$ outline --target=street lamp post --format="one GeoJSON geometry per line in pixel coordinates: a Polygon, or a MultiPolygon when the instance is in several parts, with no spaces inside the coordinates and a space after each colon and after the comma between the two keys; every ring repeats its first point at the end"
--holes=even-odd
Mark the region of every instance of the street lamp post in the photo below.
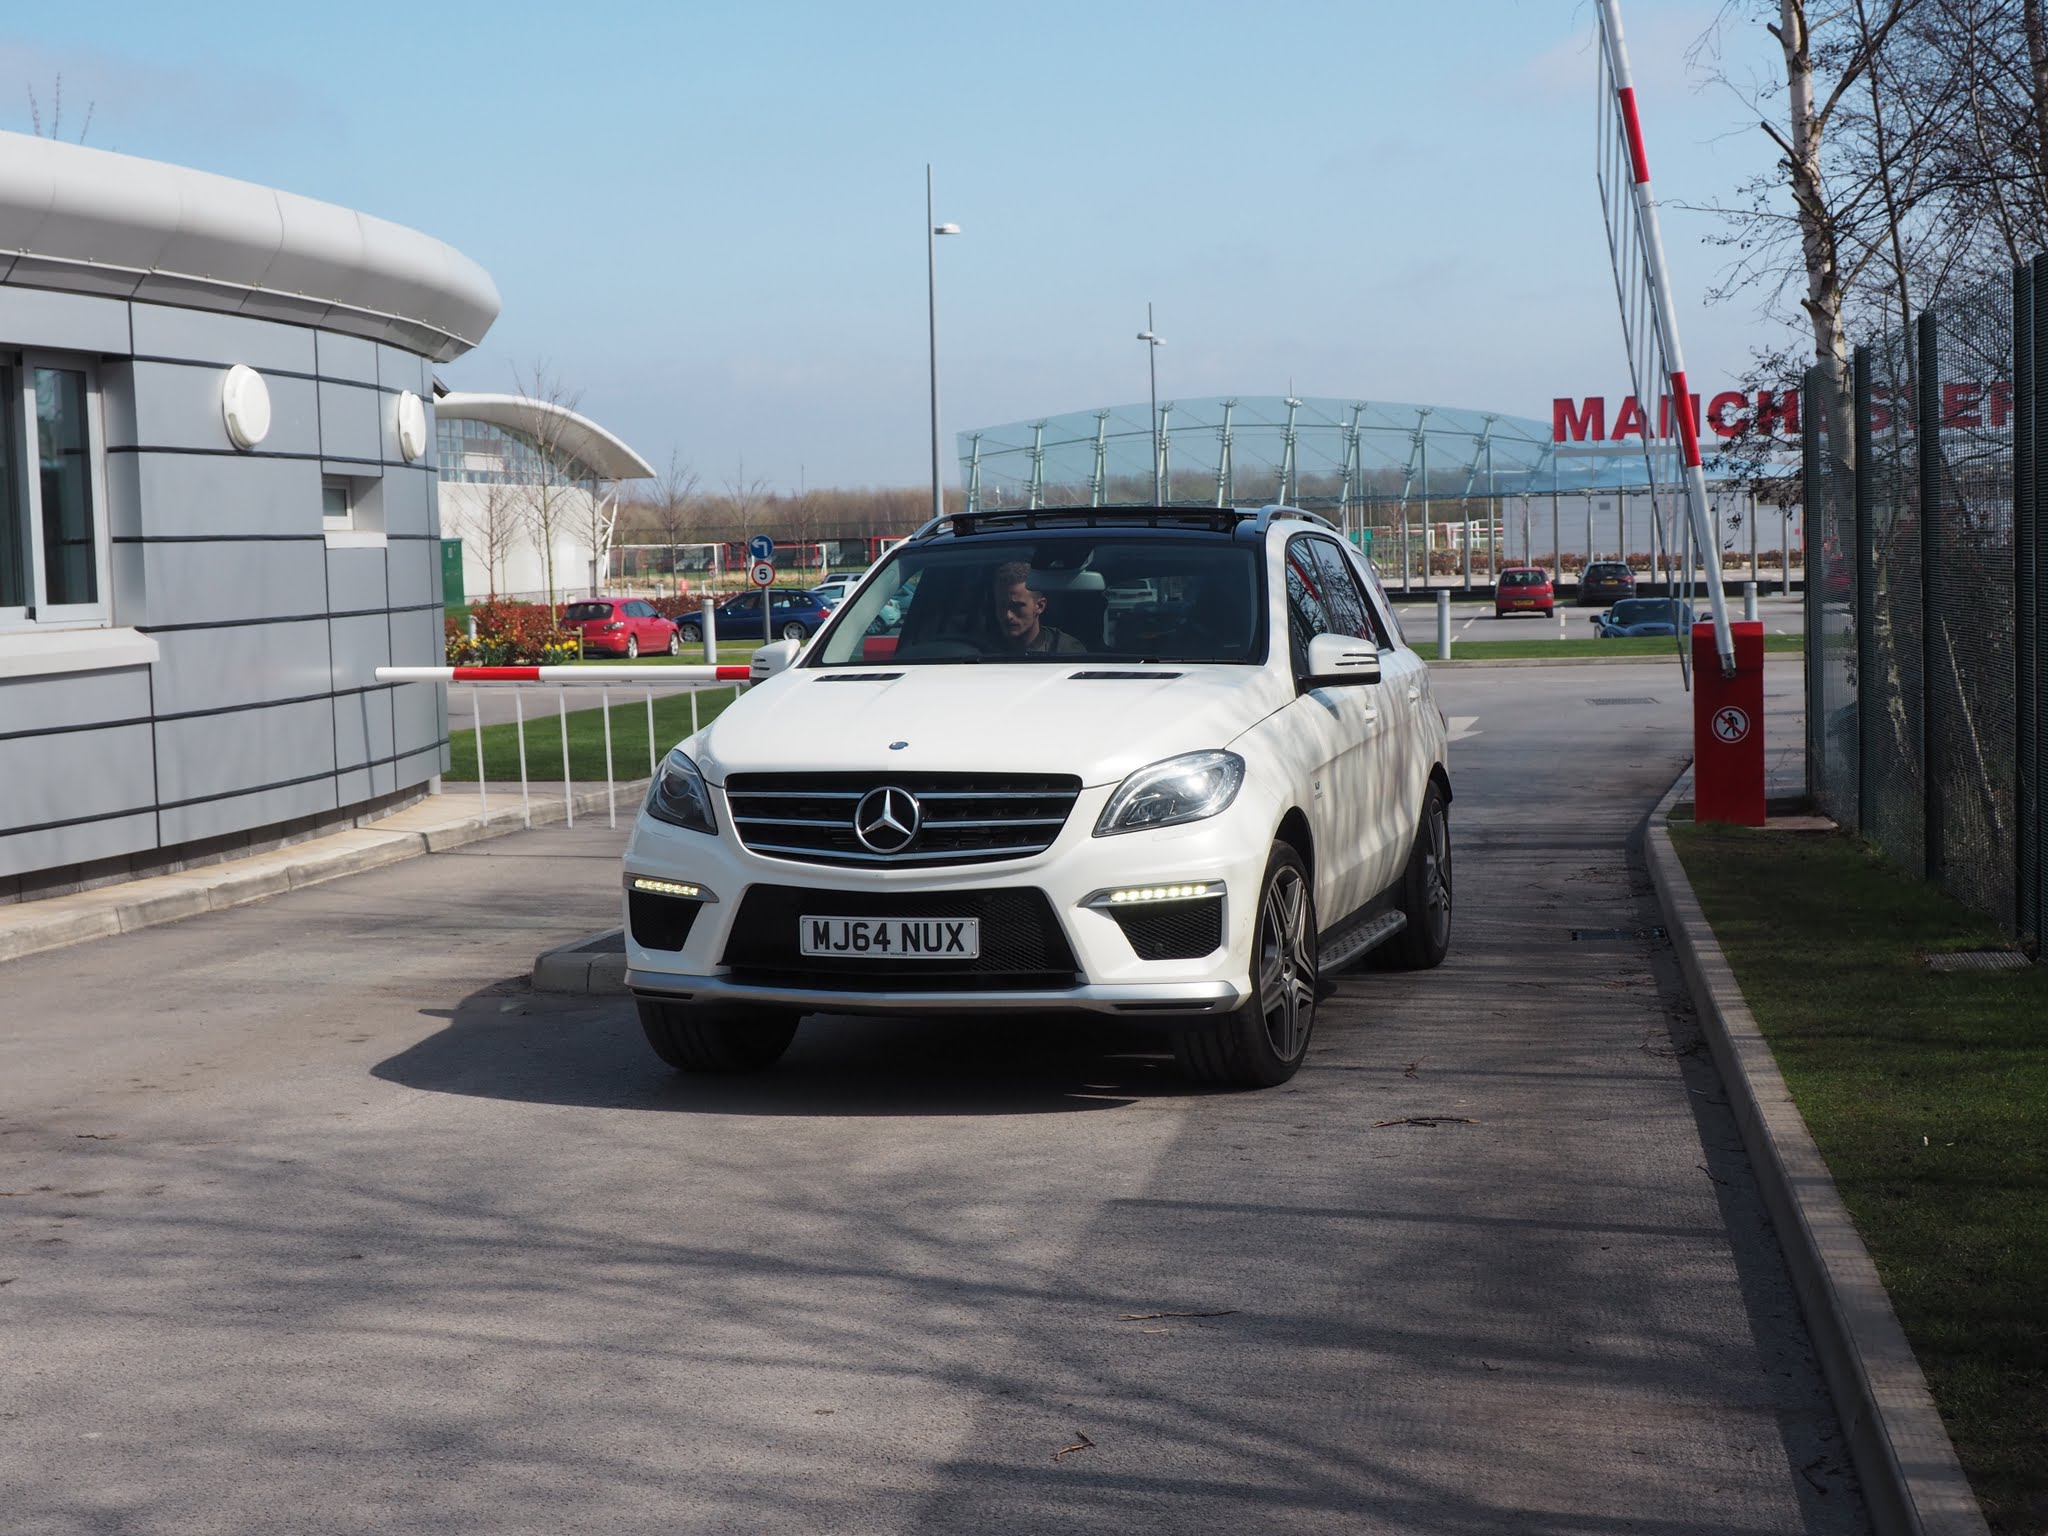
{"type": "Polygon", "coordinates": [[[1150,380],[1150,395],[1154,506],[1160,506],[1163,494],[1161,479],[1161,459],[1156,381],[1156,349],[1165,343],[1154,331],[1152,305],[1148,300],[1146,329],[1138,334],[1136,338],[1148,344],[1148,372],[1150,380]]]}
{"type": "Polygon", "coordinates": [[[930,390],[932,477],[932,507],[934,519],[943,516],[942,465],[938,373],[937,369],[935,248],[937,236],[961,234],[961,228],[957,223],[934,224],[932,166],[927,163],[928,308],[930,348],[930,390]]]}

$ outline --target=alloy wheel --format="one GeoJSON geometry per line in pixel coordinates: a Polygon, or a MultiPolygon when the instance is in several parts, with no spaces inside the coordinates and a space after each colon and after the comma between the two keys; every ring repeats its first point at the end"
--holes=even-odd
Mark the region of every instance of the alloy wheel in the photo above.
{"type": "Polygon", "coordinates": [[[1423,875],[1425,912],[1432,944],[1441,945],[1447,941],[1451,918],[1453,894],[1451,854],[1447,814],[1440,800],[1432,799],[1426,825],[1423,875]]]}
{"type": "Polygon", "coordinates": [[[1303,1052],[1312,1026],[1316,980],[1316,960],[1306,884],[1297,870],[1284,867],[1269,885],[1261,906],[1258,936],[1260,1002],[1268,1041],[1274,1053],[1284,1062],[1294,1062],[1303,1052]]]}

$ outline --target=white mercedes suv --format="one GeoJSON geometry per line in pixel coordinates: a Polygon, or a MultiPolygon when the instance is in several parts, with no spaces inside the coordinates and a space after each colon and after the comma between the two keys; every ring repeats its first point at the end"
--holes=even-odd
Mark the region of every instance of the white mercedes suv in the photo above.
{"type": "Polygon", "coordinates": [[[1449,944],[1452,897],[1446,733],[1424,663],[1404,643],[1374,572],[1322,517],[1292,508],[1082,508],[952,515],[933,522],[879,563],[810,643],[778,642],[756,654],[754,685],[716,720],[668,753],[636,822],[624,859],[628,983],[653,1050],[682,1071],[758,1071],[780,1058],[804,1014],[1080,1012],[1170,1032],[1182,1069],[1201,1081],[1264,1087],[1291,1078],[1308,1051],[1321,978],[1373,951],[1403,968],[1436,966],[1449,944]]]}

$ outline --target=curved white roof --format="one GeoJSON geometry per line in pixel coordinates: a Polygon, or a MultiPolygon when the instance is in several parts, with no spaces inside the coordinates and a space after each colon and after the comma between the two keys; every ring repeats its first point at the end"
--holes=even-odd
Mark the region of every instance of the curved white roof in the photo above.
{"type": "Polygon", "coordinates": [[[512,430],[531,440],[547,443],[589,467],[603,480],[653,479],[657,471],[617,436],[580,414],[558,404],[521,395],[453,392],[438,396],[434,403],[438,419],[479,421],[512,430]]]}
{"type": "Polygon", "coordinates": [[[486,271],[450,246],[411,229],[334,205],[192,169],[21,134],[0,132],[0,282],[231,312],[320,326],[389,343],[443,362],[476,346],[500,311],[499,294],[486,271]]]}

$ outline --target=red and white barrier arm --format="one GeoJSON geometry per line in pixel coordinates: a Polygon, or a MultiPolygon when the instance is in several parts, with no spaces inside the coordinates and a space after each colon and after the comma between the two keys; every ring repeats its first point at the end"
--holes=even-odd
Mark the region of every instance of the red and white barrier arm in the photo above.
{"type": "Polygon", "coordinates": [[[437,682],[470,683],[502,682],[571,683],[632,683],[651,684],[747,682],[751,677],[748,665],[651,665],[619,667],[521,665],[509,666],[449,666],[433,667],[381,666],[374,670],[378,682],[437,682]]]}

